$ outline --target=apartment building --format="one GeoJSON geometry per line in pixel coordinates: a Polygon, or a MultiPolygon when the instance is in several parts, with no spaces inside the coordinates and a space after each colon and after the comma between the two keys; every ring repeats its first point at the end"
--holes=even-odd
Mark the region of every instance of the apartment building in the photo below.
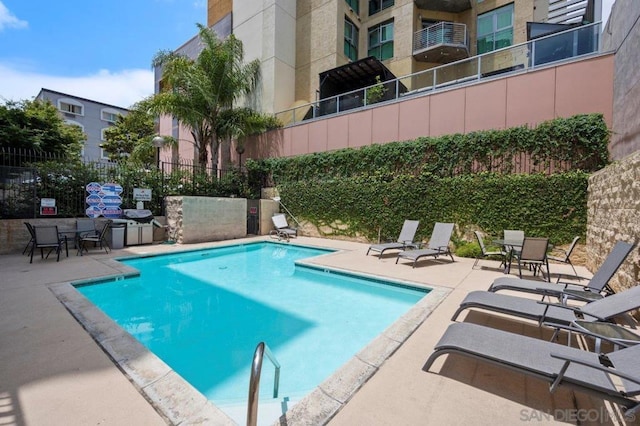
{"type": "Polygon", "coordinates": [[[548,32],[568,25],[600,21],[602,0],[309,0],[276,0],[272,2],[253,0],[208,0],[208,25],[223,37],[232,32],[244,43],[247,61],[257,58],[262,61],[262,83],[258,97],[261,111],[273,113],[375,83],[376,74],[384,80],[407,75],[526,41],[531,37],[530,23],[556,24],[548,32]],[[376,61],[361,61],[372,56],[376,61]]]}
{"type": "MultiPolygon", "coordinates": [[[[256,110],[274,114],[376,84],[376,78],[386,81],[450,64],[451,73],[467,76],[476,73],[474,61],[459,61],[521,43],[542,35],[579,25],[600,21],[602,0],[283,0],[267,2],[255,0],[208,0],[207,25],[223,38],[232,33],[243,42],[246,62],[258,58],[261,63],[261,81],[250,104],[256,110]]],[[[529,50],[523,49],[518,52],[497,53],[491,61],[484,60],[490,74],[510,70],[516,64],[528,61],[529,50]]],[[[314,105],[287,112],[294,117],[289,121],[278,116],[285,125],[311,115],[316,116],[349,109],[344,104],[338,109],[327,100],[314,105]]],[[[160,134],[169,134],[178,140],[189,141],[190,133],[175,120],[166,117],[160,120],[160,134]]],[[[197,35],[175,51],[195,58],[200,51],[197,35]]],[[[172,157],[196,158],[197,154],[190,143],[180,143],[172,157]]],[[[408,93],[426,86],[418,77],[402,81],[402,90],[408,93]]],[[[156,68],[156,93],[160,87],[161,70],[156,68]]],[[[351,99],[354,108],[363,105],[363,95],[358,99],[351,99]]],[[[457,76],[448,76],[447,81],[456,80],[457,76]]]]}
{"type": "Polygon", "coordinates": [[[108,157],[100,145],[105,141],[104,131],[115,124],[118,115],[128,115],[128,109],[99,102],[64,93],[42,88],[36,97],[39,100],[47,100],[58,109],[64,121],[70,124],[79,126],[86,135],[87,139],[82,152],[83,159],[87,161],[92,161],[109,162],[108,157]]]}

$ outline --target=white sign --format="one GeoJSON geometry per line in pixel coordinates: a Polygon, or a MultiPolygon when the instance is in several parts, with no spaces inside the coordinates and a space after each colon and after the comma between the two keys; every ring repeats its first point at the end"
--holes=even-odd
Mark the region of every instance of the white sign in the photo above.
{"type": "Polygon", "coordinates": [[[152,197],[152,190],[148,188],[134,188],[133,191],[133,199],[137,201],[151,201],[152,197]]]}
{"type": "Polygon", "coordinates": [[[55,207],[56,205],[56,200],[52,198],[42,198],[41,201],[41,206],[44,207],[55,207]]]}

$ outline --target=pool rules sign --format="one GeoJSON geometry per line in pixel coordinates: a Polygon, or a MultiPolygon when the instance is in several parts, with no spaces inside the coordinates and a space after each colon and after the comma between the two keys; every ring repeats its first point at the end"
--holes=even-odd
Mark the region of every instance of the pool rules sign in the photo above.
{"type": "Polygon", "coordinates": [[[86,185],[87,196],[85,200],[87,205],[86,214],[88,217],[95,218],[101,216],[112,219],[120,217],[122,213],[121,206],[122,202],[121,193],[124,191],[121,185],[114,183],[106,183],[102,184],[95,182],[91,182],[86,185]]]}

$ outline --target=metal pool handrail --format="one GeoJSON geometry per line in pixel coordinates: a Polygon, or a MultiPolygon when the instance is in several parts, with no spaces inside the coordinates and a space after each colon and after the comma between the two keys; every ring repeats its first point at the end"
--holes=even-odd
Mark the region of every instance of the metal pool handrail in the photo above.
{"type": "Polygon", "coordinates": [[[249,389],[247,413],[247,426],[255,426],[257,423],[257,415],[259,395],[259,387],[263,357],[266,353],[268,359],[272,362],[275,367],[273,398],[277,398],[278,394],[280,369],[280,365],[266,343],[260,342],[257,346],[254,355],[251,370],[249,389]]]}

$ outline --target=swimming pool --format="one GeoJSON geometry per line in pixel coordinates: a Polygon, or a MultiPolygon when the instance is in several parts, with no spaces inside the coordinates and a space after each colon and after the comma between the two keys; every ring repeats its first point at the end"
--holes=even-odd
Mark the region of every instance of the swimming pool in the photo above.
{"type": "MultiPolygon", "coordinates": [[[[379,280],[323,270],[295,264],[296,260],[329,253],[325,250],[274,243],[256,243],[209,250],[125,260],[121,261],[141,271],[138,277],[78,287],[79,291],[211,400],[220,405],[246,400],[251,359],[257,342],[266,341],[282,366],[280,388],[280,397],[299,397],[308,393],[376,336],[425,296],[428,290],[390,284],[379,280]]],[[[270,364],[265,361],[262,374],[261,399],[268,398],[273,384],[270,364]]]]}

